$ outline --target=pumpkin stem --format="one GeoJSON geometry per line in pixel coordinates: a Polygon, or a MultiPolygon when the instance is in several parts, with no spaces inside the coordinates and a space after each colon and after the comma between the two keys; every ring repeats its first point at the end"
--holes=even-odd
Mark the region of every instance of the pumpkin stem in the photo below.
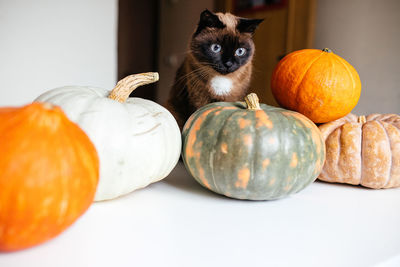
{"type": "Polygon", "coordinates": [[[332,50],[328,48],[326,48],[322,49],[323,52],[332,53],[332,50]]]}
{"type": "Polygon", "coordinates": [[[365,122],[366,124],[366,118],[363,114],[362,116],[359,116],[358,119],[358,123],[364,124],[365,122]]]}
{"type": "Polygon", "coordinates": [[[245,97],[245,101],[247,105],[247,109],[254,110],[258,110],[262,109],[260,107],[259,100],[258,96],[254,93],[250,93],[245,97]]]}
{"type": "Polygon", "coordinates": [[[149,72],[145,73],[142,73],[130,75],[126,77],[119,81],[112,91],[110,93],[108,97],[109,98],[118,101],[118,102],[123,103],[128,99],[130,94],[138,87],[147,84],[155,82],[159,80],[159,74],[156,72],[149,72]]]}

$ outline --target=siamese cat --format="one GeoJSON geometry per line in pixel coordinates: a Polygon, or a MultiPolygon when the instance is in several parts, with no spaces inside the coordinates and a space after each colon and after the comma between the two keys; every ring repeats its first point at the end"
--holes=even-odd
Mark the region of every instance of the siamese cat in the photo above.
{"type": "Polygon", "coordinates": [[[167,103],[167,107],[175,117],[181,129],[186,121],[195,110],[209,103],[220,101],[243,101],[244,97],[246,96],[252,73],[252,61],[255,50],[254,43],[252,39],[253,34],[257,27],[263,20],[261,19],[248,19],[235,16],[229,13],[213,13],[208,10],[206,10],[201,13],[199,22],[189,44],[189,50],[183,62],[177,71],[174,83],[171,90],[167,103]]]}

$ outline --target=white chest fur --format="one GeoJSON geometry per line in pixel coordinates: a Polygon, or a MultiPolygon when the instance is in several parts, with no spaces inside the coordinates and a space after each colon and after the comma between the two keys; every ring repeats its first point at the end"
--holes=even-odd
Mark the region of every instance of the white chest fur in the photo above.
{"type": "Polygon", "coordinates": [[[228,78],[221,76],[215,76],[215,77],[211,79],[210,83],[211,87],[216,95],[222,96],[223,95],[229,94],[232,88],[232,80],[228,78]]]}

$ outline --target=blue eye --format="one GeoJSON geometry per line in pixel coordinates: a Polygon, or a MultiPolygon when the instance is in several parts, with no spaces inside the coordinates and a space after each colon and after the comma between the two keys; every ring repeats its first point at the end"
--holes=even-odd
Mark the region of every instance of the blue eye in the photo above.
{"type": "Polygon", "coordinates": [[[219,53],[221,50],[221,45],[217,44],[212,44],[210,47],[211,51],[215,53],[219,53]]]}
{"type": "Polygon", "coordinates": [[[244,48],[239,48],[235,51],[235,55],[240,57],[241,56],[245,55],[246,51],[246,49],[244,48]]]}

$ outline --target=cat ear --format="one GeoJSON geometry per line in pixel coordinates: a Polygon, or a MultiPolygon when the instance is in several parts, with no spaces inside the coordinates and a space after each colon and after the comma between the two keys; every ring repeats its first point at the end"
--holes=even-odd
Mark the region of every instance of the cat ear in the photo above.
{"type": "Polygon", "coordinates": [[[213,28],[223,28],[225,27],[223,23],[219,20],[218,16],[207,9],[203,11],[200,16],[200,20],[198,24],[197,31],[196,29],[195,35],[196,35],[201,32],[204,28],[208,27],[213,28]]]}
{"type": "Polygon", "coordinates": [[[242,33],[254,33],[257,27],[264,19],[252,19],[240,18],[237,26],[237,30],[242,33]]]}

